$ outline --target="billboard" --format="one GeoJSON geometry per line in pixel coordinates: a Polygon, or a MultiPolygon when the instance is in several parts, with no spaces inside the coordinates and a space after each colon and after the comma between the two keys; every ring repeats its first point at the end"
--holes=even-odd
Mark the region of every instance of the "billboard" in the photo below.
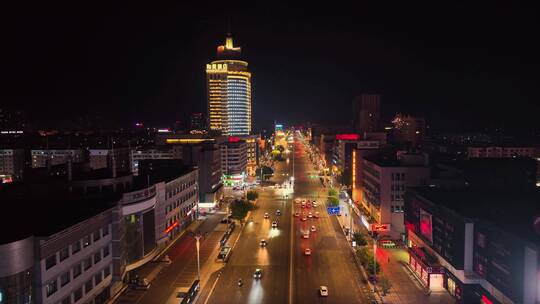
{"type": "Polygon", "coordinates": [[[433,243],[433,236],[432,219],[432,215],[422,209],[420,209],[420,232],[424,238],[430,242],[431,243],[433,243]]]}

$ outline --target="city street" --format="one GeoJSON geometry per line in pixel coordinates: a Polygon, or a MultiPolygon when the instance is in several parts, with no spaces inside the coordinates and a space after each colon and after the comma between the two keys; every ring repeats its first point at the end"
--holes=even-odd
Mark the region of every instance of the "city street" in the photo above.
{"type": "MultiPolygon", "coordinates": [[[[129,289],[116,300],[115,303],[137,303],[141,304],[148,303],[168,303],[170,296],[174,297],[177,288],[185,288],[190,286],[196,278],[197,274],[196,254],[195,239],[187,234],[185,234],[172,246],[167,251],[172,263],[164,267],[152,282],[149,290],[135,290],[129,289]]],[[[224,211],[219,213],[212,214],[196,229],[202,234],[208,235],[201,240],[201,264],[208,260],[212,261],[215,257],[211,255],[215,250],[220,239],[224,232],[220,231],[214,231],[219,224],[219,222],[225,215],[224,211]]],[[[162,262],[151,262],[147,267],[153,267],[153,264],[162,262]]]]}
{"type": "Polygon", "coordinates": [[[292,210],[297,208],[291,199],[283,200],[282,189],[265,188],[260,194],[258,204],[260,208],[251,213],[255,222],[248,223],[228,262],[216,284],[216,288],[210,297],[208,303],[363,303],[369,303],[363,293],[359,274],[337,220],[327,215],[323,204],[325,191],[322,187],[318,178],[309,177],[308,172],[313,170],[307,159],[303,144],[296,140],[294,152],[295,159],[288,162],[276,162],[276,170],[272,181],[280,183],[287,179],[292,173],[294,163],[295,190],[294,197],[318,197],[320,218],[301,222],[299,218],[293,218],[292,210]],[[307,240],[301,239],[301,232],[307,229],[313,224],[318,228],[307,240]],[[321,284],[329,287],[329,297],[325,298],[319,296],[318,289],[321,284]],[[262,268],[262,279],[258,280],[253,279],[253,274],[256,268],[262,268]],[[266,248],[259,247],[259,241],[264,238],[269,242],[266,248]],[[304,256],[303,250],[308,247],[313,251],[312,256],[304,256]],[[278,229],[272,229],[270,223],[274,220],[278,222],[278,229]],[[245,284],[239,288],[237,282],[241,277],[245,284]],[[281,216],[274,215],[278,208],[283,212],[281,216]],[[269,212],[270,219],[264,219],[264,212],[269,212]]]}

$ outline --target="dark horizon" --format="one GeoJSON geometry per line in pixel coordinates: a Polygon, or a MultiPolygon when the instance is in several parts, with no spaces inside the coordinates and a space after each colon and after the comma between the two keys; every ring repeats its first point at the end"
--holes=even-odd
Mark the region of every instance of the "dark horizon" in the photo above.
{"type": "Polygon", "coordinates": [[[205,64],[214,59],[216,47],[224,41],[229,15],[235,44],[240,46],[253,74],[253,102],[255,127],[266,121],[349,123],[351,119],[352,99],[363,92],[381,93],[383,118],[399,112],[424,116],[433,127],[444,129],[459,127],[501,127],[531,130],[537,128],[534,120],[540,109],[538,85],[539,50],[534,41],[537,16],[535,11],[509,3],[480,6],[451,4],[447,6],[400,4],[390,9],[379,4],[363,3],[355,6],[335,8],[272,7],[261,10],[238,9],[228,14],[225,10],[167,4],[125,7],[121,5],[80,9],[76,6],[44,7],[40,14],[32,16],[19,8],[5,22],[11,26],[4,44],[8,47],[3,59],[3,107],[25,110],[33,121],[52,123],[80,116],[102,116],[106,122],[124,125],[142,121],[155,125],[171,125],[177,120],[187,123],[189,113],[206,111],[205,64]]]}

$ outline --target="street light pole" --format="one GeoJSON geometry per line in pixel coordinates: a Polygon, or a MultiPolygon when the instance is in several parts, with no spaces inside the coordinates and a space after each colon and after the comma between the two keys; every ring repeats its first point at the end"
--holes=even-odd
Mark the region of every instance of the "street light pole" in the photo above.
{"type": "Polygon", "coordinates": [[[196,234],[195,237],[196,241],[197,257],[197,275],[199,282],[200,280],[200,238],[203,236],[199,234],[196,234]]]}
{"type": "Polygon", "coordinates": [[[376,282],[375,278],[376,274],[376,260],[377,244],[378,236],[375,240],[373,247],[374,251],[373,258],[373,287],[374,289],[373,291],[375,294],[376,290],[376,285],[375,287],[376,282]]]}

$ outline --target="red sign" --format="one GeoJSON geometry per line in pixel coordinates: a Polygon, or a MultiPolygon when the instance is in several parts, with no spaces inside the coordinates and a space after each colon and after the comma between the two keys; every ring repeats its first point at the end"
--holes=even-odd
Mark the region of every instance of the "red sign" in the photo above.
{"type": "Polygon", "coordinates": [[[481,300],[483,304],[492,304],[494,303],[490,300],[484,295],[482,295],[481,300]]]}
{"type": "Polygon", "coordinates": [[[339,140],[359,140],[360,137],[359,134],[336,134],[336,139],[339,140]]]}
{"type": "Polygon", "coordinates": [[[375,231],[389,231],[389,224],[372,224],[372,230],[375,231]]]}
{"type": "Polygon", "coordinates": [[[178,219],[177,221],[175,221],[172,225],[168,227],[165,231],[166,234],[173,230],[173,229],[179,225],[178,219]]]}
{"type": "Polygon", "coordinates": [[[240,138],[235,136],[229,136],[228,141],[231,142],[239,142],[240,138]]]}

